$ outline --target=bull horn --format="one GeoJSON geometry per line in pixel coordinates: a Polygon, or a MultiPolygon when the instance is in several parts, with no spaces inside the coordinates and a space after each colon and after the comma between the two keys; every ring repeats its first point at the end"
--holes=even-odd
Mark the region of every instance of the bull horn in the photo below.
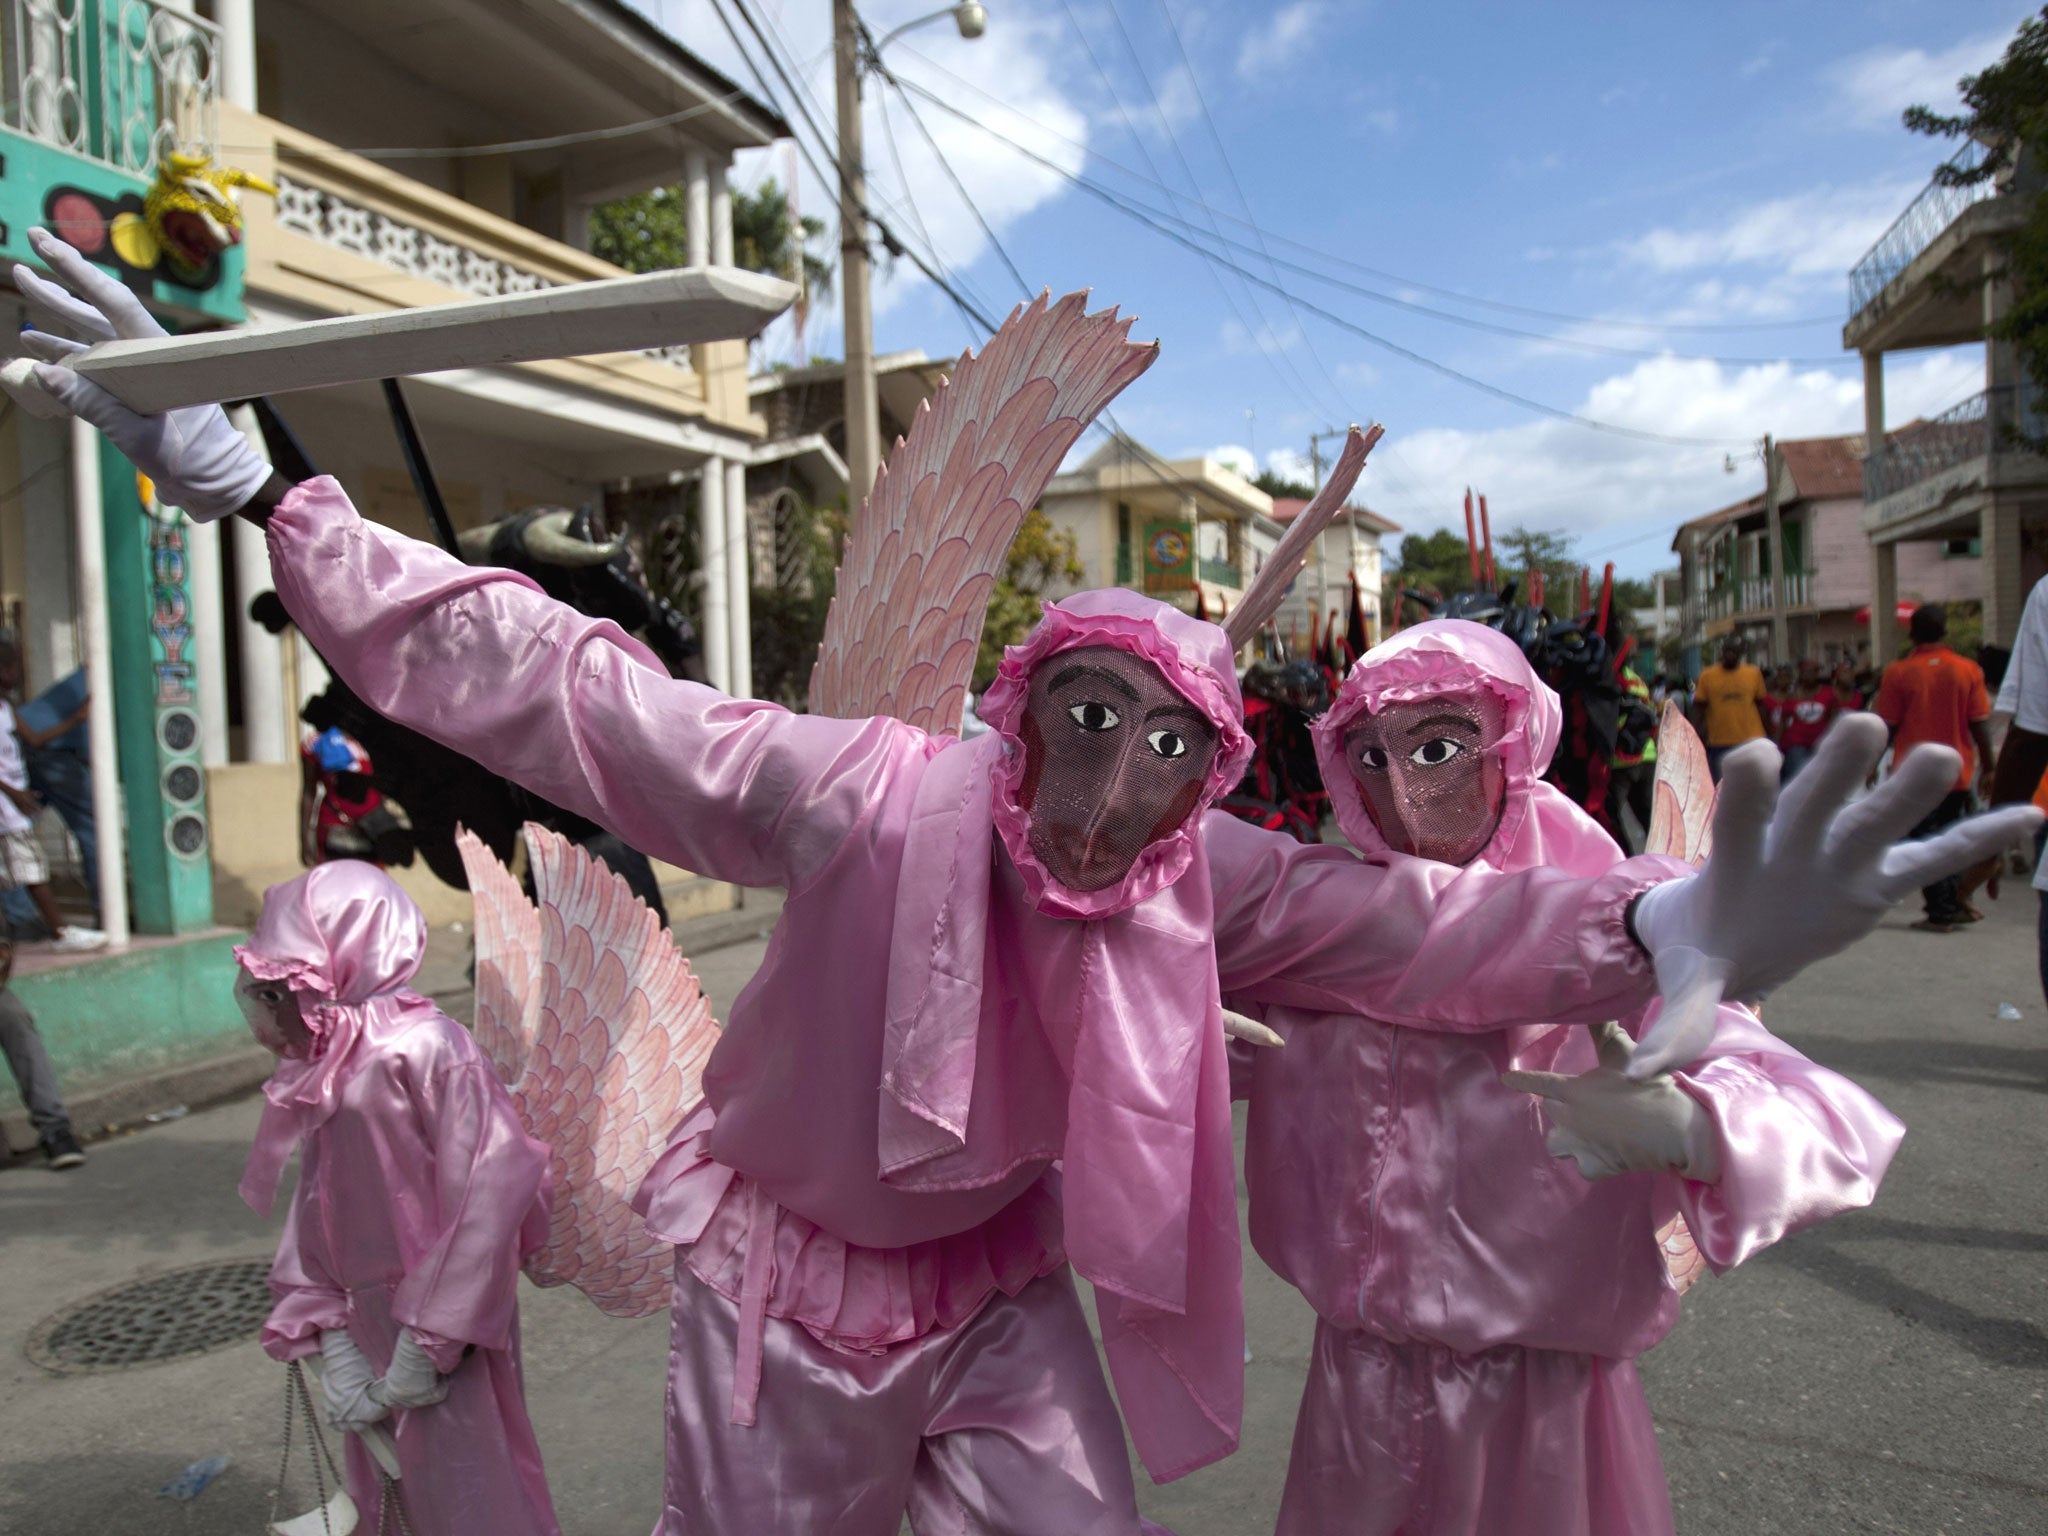
{"type": "Polygon", "coordinates": [[[488,563],[490,547],[502,522],[501,520],[476,527],[462,530],[457,533],[457,544],[459,553],[464,560],[472,564],[488,563]]]}
{"type": "Polygon", "coordinates": [[[522,536],[522,544],[527,554],[543,564],[569,568],[588,568],[607,564],[626,546],[623,536],[609,543],[599,544],[576,538],[568,530],[576,514],[566,509],[537,516],[526,527],[522,536]]]}

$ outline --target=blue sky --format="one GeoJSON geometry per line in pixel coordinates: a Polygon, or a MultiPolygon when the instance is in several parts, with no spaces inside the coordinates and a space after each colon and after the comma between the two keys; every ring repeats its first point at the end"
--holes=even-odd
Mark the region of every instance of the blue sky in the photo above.
{"type": "MultiPolygon", "coordinates": [[[[990,0],[987,35],[968,44],[944,21],[911,32],[886,50],[896,74],[1052,162],[1052,170],[916,95],[915,109],[1032,290],[1090,288],[1164,343],[1161,361],[1113,407],[1120,423],[1157,451],[1296,468],[1315,429],[1378,418],[1389,430],[1363,482],[1366,502],[1412,529],[1461,524],[1464,484],[1488,492],[1496,529],[1518,523],[1571,535],[1582,557],[1640,575],[1665,563],[1676,524],[1760,488],[1754,440],[1861,430],[1861,370],[1840,348],[1848,269],[1911,201],[1947,150],[1898,127],[1905,104],[1953,105],[1955,78],[1995,59],[2030,8],[2007,0],[1881,0],[1867,4],[1564,5],[1416,3],[1189,4],[1182,0],[990,0]],[[1080,173],[1189,222],[1196,238],[1294,295],[1293,300],[1229,274],[1072,186],[1059,172],[1080,173]],[[1435,372],[1302,307],[1303,299],[1432,362],[1550,407],[1688,443],[1654,443],[1556,420],[1435,372]],[[1276,264],[1286,262],[1406,302],[1533,334],[1508,336],[1414,313],[1276,264]],[[1637,350],[1647,357],[1579,351],[1570,341],[1637,350]]],[[[866,121],[873,204],[998,316],[1023,294],[896,95],[870,87],[866,121]]],[[[970,339],[952,304],[905,261],[877,280],[877,348],[955,353],[970,339]]],[[[832,108],[827,0],[750,0],[829,131],[832,108]]],[[[1984,387],[1980,353],[1895,354],[1887,363],[1888,423],[1942,410],[1984,387]]],[[[706,0],[634,0],[677,36],[744,84],[754,80],[706,0]]],[[[876,35],[934,8],[938,0],[871,0],[862,11],[876,35]]],[[[836,301],[812,315],[805,352],[839,353],[836,301]]],[[[782,149],[742,161],[738,179],[788,178],[794,154],[782,149]]],[[[830,188],[798,165],[802,209],[832,215],[830,188]]],[[[784,357],[798,345],[785,324],[768,341],[784,357]]]]}

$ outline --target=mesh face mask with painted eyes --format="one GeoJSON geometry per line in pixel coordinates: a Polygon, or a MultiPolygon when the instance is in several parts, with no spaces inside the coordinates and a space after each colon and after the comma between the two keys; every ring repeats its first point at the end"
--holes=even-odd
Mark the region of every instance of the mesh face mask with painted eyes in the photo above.
{"type": "Polygon", "coordinates": [[[238,970],[234,991],[234,998],[255,1038],[264,1048],[281,1057],[302,1058],[308,1054],[311,1038],[304,1021],[298,995],[280,981],[260,981],[244,970],[238,970]]]}
{"type": "Polygon", "coordinates": [[[1344,734],[1345,756],[1375,827],[1395,851],[1454,865],[1465,865],[1483,850],[1500,822],[1505,800],[1505,769],[1497,748],[1506,728],[1504,703],[1490,692],[1454,693],[1389,705],[1354,722],[1344,734]]]}
{"type": "Polygon", "coordinates": [[[1171,686],[1156,665],[1118,647],[1092,646],[1055,653],[1036,666],[1019,730],[1025,749],[1025,768],[1018,799],[1028,818],[1030,849],[1054,881],[1077,893],[1105,889],[1125,878],[1147,845],[1176,831],[1196,807],[1217,751],[1218,731],[1206,715],[1171,686]]]}

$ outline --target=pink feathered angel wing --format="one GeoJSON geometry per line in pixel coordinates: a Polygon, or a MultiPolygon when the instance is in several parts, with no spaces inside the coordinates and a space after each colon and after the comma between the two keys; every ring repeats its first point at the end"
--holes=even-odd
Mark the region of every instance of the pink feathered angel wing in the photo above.
{"type": "Polygon", "coordinates": [[[1020,525],[1079,434],[1101,409],[1156,359],[1158,347],[1128,342],[1129,319],[1119,320],[1114,310],[1086,314],[1084,292],[1051,303],[1047,294],[1015,310],[980,353],[964,354],[892,452],[848,538],[809,693],[811,711],[846,718],[890,714],[932,734],[957,734],[990,594],[1020,525]]]}
{"type": "Polygon", "coordinates": [[[1651,823],[1647,831],[1646,852],[1682,859],[1697,866],[1704,863],[1712,848],[1712,817],[1717,795],[1703,745],[1677,702],[1666,700],[1658,734],[1651,823]]]}
{"type": "MultiPolygon", "coordinates": [[[[1697,866],[1705,862],[1712,845],[1712,815],[1717,795],[1703,745],[1677,702],[1666,701],[1658,735],[1652,819],[1647,834],[1645,851],[1685,860],[1697,866]]],[[[1675,1213],[1656,1235],[1672,1282],[1681,1296],[1708,1271],[1682,1215],[1675,1213]]]]}
{"type": "Polygon", "coordinates": [[[524,830],[540,906],[537,912],[497,860],[471,838],[463,853],[478,904],[477,983],[479,1030],[514,1032],[504,1019],[531,1020],[510,1093],[527,1132],[551,1148],[550,1228],[545,1244],[525,1261],[526,1273],[539,1285],[573,1284],[613,1316],[643,1316],[665,1306],[672,1275],[673,1249],[648,1235],[629,1201],[676,1125],[701,1097],[701,1074],[719,1030],[689,965],[655,917],[620,878],[559,836],[530,823],[524,830]],[[508,997],[484,1026],[487,976],[494,995],[501,977],[508,997]],[[500,917],[516,901],[526,916],[500,917]]]}
{"type": "Polygon", "coordinates": [[[520,1079],[531,1049],[539,1010],[540,916],[509,871],[476,836],[458,825],[456,840],[474,900],[474,1038],[508,1088],[520,1079]]]}

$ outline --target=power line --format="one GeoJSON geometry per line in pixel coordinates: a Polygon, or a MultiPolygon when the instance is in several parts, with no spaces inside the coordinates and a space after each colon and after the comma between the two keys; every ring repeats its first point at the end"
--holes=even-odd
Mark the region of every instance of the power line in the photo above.
{"type": "MultiPolygon", "coordinates": [[[[1768,331],[1837,324],[1838,316],[1814,316],[1783,320],[1740,322],[1686,322],[1573,314],[1488,298],[1390,272],[1274,231],[1260,230],[1262,236],[1311,256],[1320,264],[1341,266],[1388,283],[1494,311],[1561,323],[1625,331],[1659,331],[1701,334],[1768,331]]],[[[1134,180],[1148,184],[1177,201],[1199,202],[1158,179],[1156,168],[1150,177],[1118,162],[1091,145],[1064,135],[905,43],[898,48],[990,104],[1134,180]]],[[[1248,220],[1205,205],[1205,210],[1234,225],[1259,229],[1248,220]]],[[[1244,241],[1228,240],[1233,245],[1249,249],[1244,241]]]]}
{"type": "Polygon", "coordinates": [[[1321,318],[1383,350],[1494,397],[1550,417],[1609,434],[1675,446],[1726,447],[1749,439],[1688,437],[1634,428],[1590,417],[1528,397],[1465,372],[1395,342],[1315,302],[1290,293],[1284,287],[1237,263],[1204,250],[1195,240],[1118,199],[1114,193],[1068,171],[1050,160],[954,107],[914,82],[904,82],[904,87],[964,121],[973,124],[1026,157],[1181,246],[1220,263],[1251,283],[1292,300],[1321,318]]]}

